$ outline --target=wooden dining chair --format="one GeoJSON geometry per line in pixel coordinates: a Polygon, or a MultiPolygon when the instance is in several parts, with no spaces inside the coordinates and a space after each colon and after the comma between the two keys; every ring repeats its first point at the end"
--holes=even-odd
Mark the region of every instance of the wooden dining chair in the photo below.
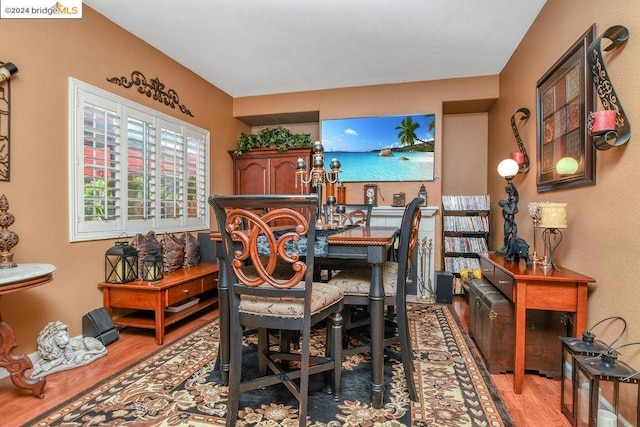
{"type": "MultiPolygon", "coordinates": [[[[373,205],[367,204],[349,204],[339,205],[344,209],[338,209],[338,205],[330,206],[324,203],[323,208],[324,215],[327,223],[337,227],[349,227],[362,225],[369,226],[370,224],[373,205]]],[[[317,261],[316,269],[318,273],[317,277],[321,277],[325,282],[331,279],[334,271],[342,265],[344,261],[328,258],[317,261]]]]}
{"type": "Polygon", "coordinates": [[[306,425],[309,375],[325,372],[331,373],[333,400],[339,400],[340,391],[342,351],[342,294],[338,288],[313,282],[314,244],[298,245],[305,237],[307,242],[314,242],[317,194],[305,195],[258,195],[212,196],[208,199],[215,213],[222,238],[230,300],[219,304],[230,304],[230,339],[229,384],[226,425],[235,427],[241,393],[281,383],[289,389],[299,402],[299,426],[306,425]],[[243,350],[242,338],[244,329],[258,329],[258,369],[260,376],[251,380],[241,381],[243,350]],[[311,327],[327,319],[327,344],[324,357],[310,355],[310,344],[311,327]],[[292,353],[289,345],[273,346],[269,341],[270,331],[280,333],[281,343],[292,341],[281,337],[299,333],[301,342],[299,353],[292,353]],[[289,361],[300,361],[295,370],[288,370],[289,361]],[[266,213],[258,215],[254,209],[267,209],[266,213]],[[291,225],[273,227],[284,222],[291,225]]]}
{"type": "MultiPolygon", "coordinates": [[[[410,267],[418,240],[418,235],[421,216],[421,199],[416,198],[405,207],[401,224],[398,245],[398,262],[388,261],[383,265],[383,282],[385,293],[385,306],[393,306],[396,310],[388,310],[388,319],[392,319],[397,332],[393,337],[385,338],[385,354],[402,361],[410,399],[416,402],[417,396],[413,373],[414,369],[411,339],[409,332],[406,305],[407,285],[410,280],[410,267]],[[399,344],[399,352],[392,349],[395,344],[399,344]]],[[[369,302],[369,292],[371,281],[371,267],[350,267],[342,268],[328,283],[340,289],[344,296],[345,316],[350,316],[350,306],[367,306],[369,302]]],[[[365,344],[369,344],[370,339],[353,328],[346,333],[355,335],[356,339],[365,344]]],[[[367,351],[367,345],[360,347],[360,351],[367,351]]],[[[345,324],[351,324],[349,320],[345,319],[345,324]]]]}
{"type": "Polygon", "coordinates": [[[370,224],[373,205],[367,204],[355,204],[333,205],[324,204],[323,207],[326,223],[342,227],[362,225],[370,226],[370,224]],[[345,212],[340,212],[338,206],[342,206],[345,212]]]}

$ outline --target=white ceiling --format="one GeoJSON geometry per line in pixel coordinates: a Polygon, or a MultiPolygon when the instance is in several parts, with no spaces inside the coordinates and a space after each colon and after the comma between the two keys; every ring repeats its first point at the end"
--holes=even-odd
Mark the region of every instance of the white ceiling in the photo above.
{"type": "Polygon", "coordinates": [[[499,74],[543,6],[546,0],[173,0],[84,0],[84,3],[234,97],[391,83],[422,81],[499,74]]]}

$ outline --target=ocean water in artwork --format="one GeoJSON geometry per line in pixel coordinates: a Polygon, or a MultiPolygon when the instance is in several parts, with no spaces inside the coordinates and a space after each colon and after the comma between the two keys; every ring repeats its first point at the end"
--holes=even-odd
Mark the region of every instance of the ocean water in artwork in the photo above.
{"type": "Polygon", "coordinates": [[[325,169],[330,170],[329,165],[332,158],[337,158],[341,164],[340,181],[345,182],[368,182],[391,181],[429,181],[434,179],[434,152],[395,152],[393,156],[380,156],[378,152],[337,152],[325,152],[325,169]]]}

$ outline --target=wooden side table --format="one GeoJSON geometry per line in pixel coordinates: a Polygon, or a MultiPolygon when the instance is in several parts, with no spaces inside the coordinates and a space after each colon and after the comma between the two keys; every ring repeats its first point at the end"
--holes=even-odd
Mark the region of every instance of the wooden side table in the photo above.
{"type": "MultiPolygon", "coordinates": [[[[15,386],[33,391],[38,398],[44,398],[44,389],[46,382],[45,377],[34,380],[25,376],[25,371],[33,367],[32,362],[26,354],[13,355],[12,351],[17,345],[14,332],[10,325],[4,321],[0,314],[0,367],[6,368],[15,386]]],[[[49,264],[25,263],[12,268],[0,269],[0,297],[5,294],[29,289],[50,282],[56,267],[49,264]]]]}
{"type": "Polygon", "coordinates": [[[218,274],[218,265],[214,263],[201,263],[193,267],[184,268],[165,274],[163,279],[156,282],[136,281],[119,284],[102,282],[97,285],[103,292],[104,306],[113,317],[113,308],[132,309],[136,311],[113,319],[116,325],[150,329],[155,329],[156,342],[159,346],[164,343],[165,327],[185,318],[195,313],[218,303],[218,297],[216,293],[218,274]],[[199,301],[193,305],[181,311],[172,313],[165,313],[166,308],[194,297],[200,297],[199,301]]]}
{"type": "Polygon", "coordinates": [[[556,311],[564,311],[574,313],[573,330],[574,336],[579,337],[586,328],[588,285],[596,280],[563,267],[558,270],[551,269],[547,270],[537,266],[526,267],[523,261],[519,262],[506,262],[503,255],[492,253],[480,254],[480,260],[483,276],[504,294],[515,306],[515,343],[514,390],[517,395],[521,393],[524,379],[525,359],[526,311],[530,309],[556,311]]]}

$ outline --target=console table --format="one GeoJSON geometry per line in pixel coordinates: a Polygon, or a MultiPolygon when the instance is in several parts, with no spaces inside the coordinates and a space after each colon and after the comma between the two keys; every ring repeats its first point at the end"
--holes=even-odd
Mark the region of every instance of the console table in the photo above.
{"type": "MultiPolygon", "coordinates": [[[[33,367],[32,363],[28,356],[23,354],[17,355],[12,354],[12,350],[17,346],[14,332],[10,325],[2,320],[0,315],[0,367],[7,369],[13,382],[17,387],[32,390],[38,397],[43,398],[46,381],[44,377],[36,380],[24,377],[25,371],[33,367]]],[[[0,297],[5,294],[25,290],[42,285],[51,281],[53,272],[57,270],[55,266],[48,264],[24,263],[11,268],[0,269],[0,297]]]]}
{"type": "Polygon", "coordinates": [[[218,265],[214,263],[201,263],[193,267],[185,268],[165,274],[162,280],[151,282],[142,280],[118,284],[102,282],[97,285],[103,290],[104,307],[113,318],[113,307],[136,310],[131,313],[114,318],[115,325],[134,327],[155,330],[156,344],[163,345],[166,326],[170,325],[208,307],[218,303],[218,298],[216,293],[218,274],[218,265]],[[185,301],[195,297],[201,297],[197,303],[177,312],[164,312],[168,307],[185,301]]]}
{"type": "Polygon", "coordinates": [[[503,255],[492,253],[484,253],[479,255],[483,276],[504,294],[515,306],[515,337],[514,390],[516,394],[521,394],[524,377],[525,365],[525,351],[526,309],[532,309],[569,312],[574,313],[573,328],[574,336],[579,337],[586,328],[586,321],[588,284],[596,280],[563,267],[558,270],[544,269],[538,266],[526,267],[524,261],[518,262],[506,262],[503,255]]]}

